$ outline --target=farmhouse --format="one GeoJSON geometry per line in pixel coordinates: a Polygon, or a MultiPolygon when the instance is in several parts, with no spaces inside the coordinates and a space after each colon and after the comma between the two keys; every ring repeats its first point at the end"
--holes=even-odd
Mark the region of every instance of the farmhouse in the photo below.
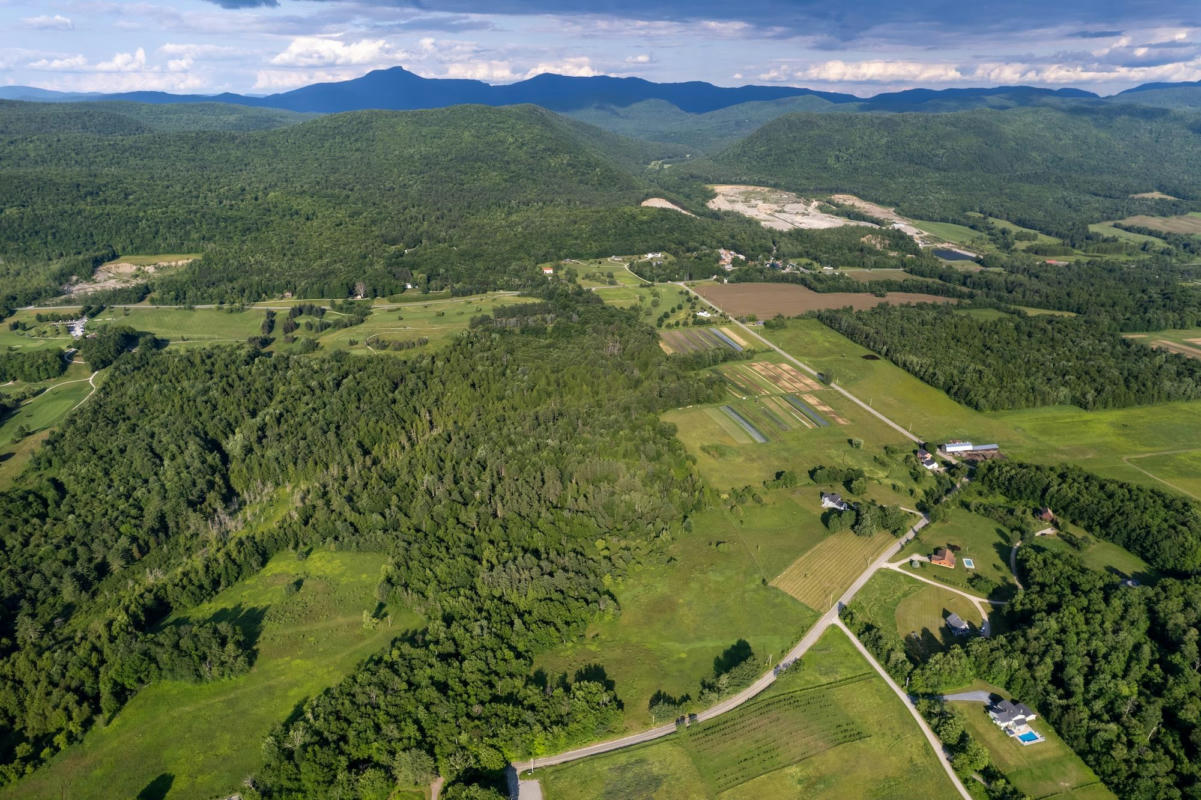
{"type": "Polygon", "coordinates": [[[821,495],[821,503],[823,508],[832,509],[843,511],[849,510],[850,506],[841,498],[840,494],[834,493],[823,493],[821,495]]]}
{"type": "Polygon", "coordinates": [[[939,465],[927,450],[923,449],[917,450],[917,456],[922,466],[928,470],[935,471],[939,469],[939,465]]]}
{"type": "Polygon", "coordinates": [[[1039,520],[1050,523],[1055,521],[1055,516],[1049,507],[1044,507],[1037,512],[1036,516],[1039,520]]]}
{"type": "Polygon", "coordinates": [[[930,558],[930,563],[936,565],[954,569],[956,563],[956,557],[954,552],[948,547],[941,547],[936,549],[930,558]]]}
{"type": "Polygon", "coordinates": [[[957,636],[963,636],[971,633],[971,626],[955,613],[951,612],[945,619],[945,623],[952,633],[957,636]]]}
{"type": "Polygon", "coordinates": [[[550,276],[554,275],[554,268],[550,266],[545,266],[541,268],[544,275],[550,276]]]}

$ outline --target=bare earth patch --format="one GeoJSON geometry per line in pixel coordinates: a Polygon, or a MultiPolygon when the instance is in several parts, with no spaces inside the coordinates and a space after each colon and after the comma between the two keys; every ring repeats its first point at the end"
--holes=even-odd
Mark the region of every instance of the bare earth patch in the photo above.
{"type": "Polygon", "coordinates": [[[837,194],[831,196],[831,200],[844,205],[849,206],[877,218],[885,220],[891,223],[893,227],[902,231],[913,238],[921,245],[927,245],[933,241],[928,233],[919,229],[908,219],[899,215],[895,210],[862,199],[854,195],[848,194],[837,194]]]}
{"type": "Polygon", "coordinates": [[[1194,358],[1201,359],[1201,348],[1191,346],[1166,340],[1157,340],[1152,343],[1153,347],[1194,358]]]}
{"type": "Polygon", "coordinates": [[[713,185],[716,196],[707,203],[708,208],[720,211],[733,211],[760,222],[764,227],[775,230],[812,229],[823,229],[854,225],[877,227],[868,223],[851,220],[819,210],[819,201],[805,199],[786,191],[764,187],[741,185],[713,185]]]}
{"type": "Polygon", "coordinates": [[[694,287],[696,292],[732,316],[755,315],[764,320],[780,314],[792,316],[816,310],[850,307],[860,311],[883,303],[904,304],[931,302],[951,302],[950,298],[927,294],[891,292],[882,297],[866,293],[818,293],[797,284],[767,283],[742,283],[738,284],[700,284],[694,287]]]}
{"type": "Polygon", "coordinates": [[[1146,192],[1134,194],[1131,194],[1130,197],[1136,199],[1164,199],[1173,200],[1180,199],[1159,191],[1152,191],[1150,192],[1146,192]]]}
{"type": "Polygon", "coordinates": [[[677,205],[664,198],[655,197],[644,200],[640,205],[644,207],[658,208],[676,211],[691,217],[695,217],[696,215],[677,205]]]}
{"type": "MultiPolygon", "coordinates": [[[[152,263],[135,263],[119,260],[107,263],[97,267],[91,279],[87,281],[69,283],[63,287],[66,295],[81,295],[101,291],[126,287],[145,282],[150,276],[159,271],[183,266],[193,261],[197,257],[185,257],[172,260],[157,261],[152,263]]],[[[137,259],[142,262],[147,259],[137,259]]]]}

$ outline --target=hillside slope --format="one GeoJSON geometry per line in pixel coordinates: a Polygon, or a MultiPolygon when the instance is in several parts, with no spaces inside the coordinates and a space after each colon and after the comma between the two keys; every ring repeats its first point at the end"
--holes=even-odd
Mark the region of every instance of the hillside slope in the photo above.
{"type": "Polygon", "coordinates": [[[946,114],[859,115],[838,113],[788,115],[772,122],[693,171],[734,183],[764,183],[798,191],[849,191],[893,205],[914,217],[955,220],[968,211],[979,211],[1072,240],[1085,235],[1085,222],[1121,217],[1140,209],[1153,213],[1184,208],[1186,204],[1131,198],[1134,194],[1156,190],[1190,201],[1201,200],[1201,141],[1196,132],[1201,120],[1194,116],[1143,107],[1090,105],[1065,108],[1021,108],[1002,111],[980,110],[946,114]]]}

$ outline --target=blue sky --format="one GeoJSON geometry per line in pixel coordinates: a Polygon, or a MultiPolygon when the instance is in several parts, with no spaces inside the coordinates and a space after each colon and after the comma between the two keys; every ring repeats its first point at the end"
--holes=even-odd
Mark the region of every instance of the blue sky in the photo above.
{"type": "Polygon", "coordinates": [[[400,65],[426,77],[471,77],[495,83],[516,81],[538,73],[632,75],[658,81],[703,79],[720,85],[785,84],[869,94],[903,88],[1023,84],[1079,87],[1107,94],[1147,81],[1201,81],[1201,3],[1154,0],[997,0],[861,0],[855,3],[769,0],[495,0],[485,3],[460,0],[65,0],[0,0],[0,82],[74,91],[275,92],[319,81],[350,79],[376,68],[400,65]]]}

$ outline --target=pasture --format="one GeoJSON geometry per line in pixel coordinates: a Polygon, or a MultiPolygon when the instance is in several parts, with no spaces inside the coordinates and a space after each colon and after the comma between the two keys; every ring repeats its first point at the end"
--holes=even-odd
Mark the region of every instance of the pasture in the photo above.
{"type": "Polygon", "coordinates": [[[999,443],[1007,457],[1041,463],[1073,463],[1098,474],[1135,483],[1180,491],[1197,473],[1187,471],[1187,462],[1146,460],[1148,456],[1167,455],[1177,451],[1201,451],[1201,427],[1194,423],[1201,411],[1201,401],[1171,403],[1114,410],[1087,411],[1070,406],[983,413],[962,406],[885,359],[868,360],[863,357],[872,353],[812,319],[793,319],[781,330],[763,330],[762,334],[810,366],[833,375],[836,382],[925,440],[934,443],[958,439],[999,443]]]}
{"type": "Polygon", "coordinates": [[[933,800],[956,797],[932,751],[900,701],[873,672],[839,629],[829,629],[800,663],[787,672],[761,696],[728,715],[685,729],[657,742],[536,772],[547,800],[731,800],[735,798],[837,800],[850,797],[870,797],[888,800],[919,796],[933,800]]]}
{"type": "Polygon", "coordinates": [[[540,265],[552,267],[556,273],[568,278],[574,276],[577,283],[586,288],[613,286],[637,287],[643,285],[644,281],[629,271],[627,264],[644,257],[640,256],[618,256],[616,261],[611,258],[579,260],[572,259],[540,265]]]}
{"type": "Polygon", "coordinates": [[[888,533],[878,533],[870,537],[858,536],[848,530],[828,535],[814,547],[798,558],[771,581],[771,585],[819,612],[825,612],[864,570],[897,539],[888,533]]]}
{"type": "Polygon", "coordinates": [[[1201,359],[1201,329],[1193,328],[1191,329],[1178,329],[1158,331],[1148,334],[1129,334],[1127,337],[1152,347],[1187,356],[1193,358],[1201,359]]]}
{"type": "Polygon", "coordinates": [[[957,712],[970,736],[987,749],[993,762],[1016,788],[1026,796],[1059,800],[1114,800],[1115,796],[1103,785],[1089,767],[1073,752],[1044,719],[1036,719],[1030,726],[1045,737],[1046,741],[1026,747],[1005,734],[988,716],[982,703],[955,702],[948,705],[957,712]]]}
{"type": "Polygon", "coordinates": [[[660,346],[666,353],[691,353],[714,349],[725,349],[740,352],[748,347],[747,341],[734,329],[727,327],[693,327],[660,331],[660,346]]]}
{"type": "MultiPolygon", "coordinates": [[[[84,365],[72,364],[60,378],[32,385],[46,387],[43,392],[27,401],[7,417],[0,419],[0,489],[10,486],[32,457],[36,450],[69,413],[91,393],[92,387],[88,381],[90,373],[84,365]],[[18,436],[21,430],[25,431],[25,436],[18,436]]],[[[16,384],[22,388],[28,384],[16,384]]],[[[96,384],[102,380],[97,376],[96,384]]]]}
{"type": "Polygon", "coordinates": [[[882,303],[900,304],[933,302],[938,303],[952,302],[950,298],[926,294],[891,292],[882,297],[866,293],[818,293],[798,284],[784,283],[751,283],[729,284],[699,283],[692,285],[696,292],[731,316],[742,317],[756,316],[760,319],[768,319],[778,315],[793,316],[817,310],[850,307],[859,310],[873,307],[882,303]]]}
{"type": "Polygon", "coordinates": [[[203,684],[174,681],[157,682],[139,692],[108,725],[90,730],[83,742],[64,751],[47,768],[0,792],[0,798],[41,798],[66,796],[76,800],[135,797],[161,775],[171,776],[171,797],[214,797],[232,794],[259,763],[262,742],[271,728],[320,691],[342,679],[358,662],[419,621],[414,614],[391,608],[392,622],[365,630],[362,613],[376,608],[374,590],[387,557],[382,554],[317,551],[303,561],[286,552],[273,558],[260,573],[229,588],[210,601],[172,618],[166,625],[189,619],[227,620],[240,625],[256,643],[257,657],[251,671],[235,678],[203,684]]]}
{"type": "Polygon", "coordinates": [[[1158,216],[1138,215],[1119,220],[1123,224],[1171,233],[1189,235],[1201,235],[1201,214],[1195,213],[1190,213],[1182,215],[1162,217],[1158,216]]]}
{"type": "Polygon", "coordinates": [[[584,636],[538,656],[537,667],[552,675],[574,672],[593,663],[602,665],[624,704],[623,719],[625,730],[638,730],[664,720],[654,720],[647,709],[653,693],[661,690],[675,697],[698,694],[700,680],[712,676],[714,659],[741,637],[747,639],[765,670],[797,641],[817,617],[810,610],[766,585],[771,576],[823,538],[822,524],[800,499],[786,489],[763,492],[766,504],[714,508],[692,516],[689,530],[670,544],[662,562],[641,564],[613,587],[621,614],[602,614],[590,624],[584,636]]]}

